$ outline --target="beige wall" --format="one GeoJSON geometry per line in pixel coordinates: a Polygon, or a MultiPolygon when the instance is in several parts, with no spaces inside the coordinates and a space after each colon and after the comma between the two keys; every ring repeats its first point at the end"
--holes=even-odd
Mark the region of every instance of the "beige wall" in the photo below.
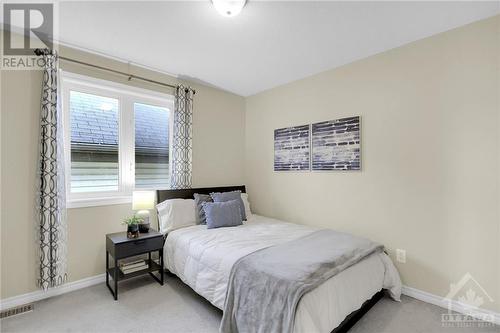
{"type": "Polygon", "coordinates": [[[338,229],[369,237],[386,245],[392,255],[396,248],[407,249],[407,263],[397,265],[405,284],[437,295],[447,295],[449,284],[457,281],[469,271],[495,299],[497,304],[486,303],[484,307],[500,311],[500,263],[499,172],[499,16],[441,34],[329,71],[249,97],[246,110],[246,179],[253,208],[257,213],[296,222],[338,229]],[[273,129],[339,118],[359,114],[362,118],[362,172],[273,172],[273,129]]]}
{"type": "MultiPolygon", "coordinates": [[[[1,78],[1,209],[1,299],[36,290],[36,274],[34,201],[37,154],[38,126],[41,84],[41,73],[37,71],[1,71],[1,78]]],[[[243,184],[244,134],[244,99],[236,95],[198,84],[191,84],[196,90],[193,125],[193,186],[236,184],[243,184]]],[[[105,261],[105,234],[125,230],[120,223],[123,218],[132,213],[131,204],[84,208],[68,209],[68,262],[69,280],[73,281],[103,273],[105,261]]],[[[129,84],[125,78],[98,71],[89,70],[84,67],[62,63],[63,69],[96,77],[156,90],[164,89],[158,86],[133,81],[129,84]]],[[[110,60],[62,47],[60,54],[124,71],[128,70],[126,65],[110,60]]],[[[132,68],[133,72],[150,78],[175,84],[176,78],[138,68],[132,68]]]]}

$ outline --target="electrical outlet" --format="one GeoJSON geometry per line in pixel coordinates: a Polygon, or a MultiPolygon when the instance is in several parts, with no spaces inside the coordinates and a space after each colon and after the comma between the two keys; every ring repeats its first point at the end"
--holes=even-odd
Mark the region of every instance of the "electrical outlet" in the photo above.
{"type": "Polygon", "coordinates": [[[396,260],[401,263],[406,263],[406,250],[400,249],[396,249],[396,260]]]}

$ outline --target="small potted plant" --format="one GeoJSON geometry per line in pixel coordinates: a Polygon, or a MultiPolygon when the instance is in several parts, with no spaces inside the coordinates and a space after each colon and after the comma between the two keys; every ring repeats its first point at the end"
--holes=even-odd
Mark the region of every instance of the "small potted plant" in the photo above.
{"type": "Polygon", "coordinates": [[[124,219],[122,224],[128,225],[127,226],[127,237],[130,238],[137,238],[139,235],[139,224],[143,222],[143,219],[134,215],[134,216],[124,219]]]}

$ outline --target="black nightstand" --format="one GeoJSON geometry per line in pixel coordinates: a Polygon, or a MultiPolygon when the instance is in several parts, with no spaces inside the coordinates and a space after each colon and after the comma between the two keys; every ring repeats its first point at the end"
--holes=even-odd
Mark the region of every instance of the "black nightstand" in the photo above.
{"type": "Polygon", "coordinates": [[[138,238],[132,239],[127,238],[127,232],[114,233],[106,235],[106,284],[116,301],[118,298],[118,281],[136,277],[148,273],[158,282],[162,285],[164,281],[163,274],[164,267],[163,262],[163,250],[164,238],[162,234],[152,229],[147,233],[140,234],[138,238]],[[120,269],[118,265],[118,260],[146,253],[148,253],[148,260],[147,258],[148,267],[139,271],[129,273],[125,275],[120,269]],[[159,264],[152,260],[151,255],[153,251],[158,251],[159,257],[159,264]],[[109,267],[109,258],[110,254],[113,258],[114,262],[114,267],[109,267]],[[109,280],[110,275],[114,281],[114,290],[110,287],[109,280]],[[155,276],[154,272],[159,272],[159,278],[155,276]]]}

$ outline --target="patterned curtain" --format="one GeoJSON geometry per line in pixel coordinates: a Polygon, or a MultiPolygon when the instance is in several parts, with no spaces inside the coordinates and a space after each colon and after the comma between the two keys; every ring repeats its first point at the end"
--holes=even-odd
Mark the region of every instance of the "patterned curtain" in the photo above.
{"type": "Polygon", "coordinates": [[[38,219],[37,223],[39,247],[39,268],[38,287],[45,290],[65,283],[67,279],[66,252],[66,224],[65,191],[63,144],[62,116],[58,98],[58,57],[54,51],[46,49],[35,52],[44,59],[40,124],[40,136],[38,174],[37,213],[38,219]]]}
{"type": "Polygon", "coordinates": [[[175,189],[180,189],[191,188],[192,184],[192,128],[193,106],[193,98],[195,91],[189,87],[179,85],[176,89],[174,117],[172,151],[172,166],[170,174],[170,188],[175,189]]]}

